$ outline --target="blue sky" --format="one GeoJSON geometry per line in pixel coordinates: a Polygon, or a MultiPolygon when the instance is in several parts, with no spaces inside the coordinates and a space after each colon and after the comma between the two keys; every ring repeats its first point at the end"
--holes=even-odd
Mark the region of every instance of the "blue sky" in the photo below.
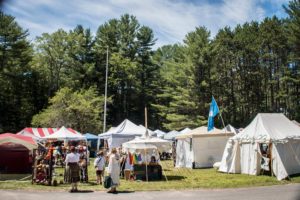
{"type": "Polygon", "coordinates": [[[113,18],[118,18],[123,14],[128,13],[136,16],[140,24],[148,26],[153,30],[157,40],[156,48],[166,44],[181,43],[187,33],[193,31],[198,26],[205,26],[210,31],[213,37],[219,29],[225,26],[235,27],[238,24],[253,20],[260,21],[267,17],[275,15],[281,18],[286,16],[282,4],[287,5],[289,0],[11,0],[5,1],[3,9],[5,13],[15,16],[18,23],[25,29],[29,29],[31,40],[45,32],[51,33],[60,28],[67,30],[73,29],[77,24],[81,24],[86,28],[90,28],[94,34],[100,25],[113,18]]]}

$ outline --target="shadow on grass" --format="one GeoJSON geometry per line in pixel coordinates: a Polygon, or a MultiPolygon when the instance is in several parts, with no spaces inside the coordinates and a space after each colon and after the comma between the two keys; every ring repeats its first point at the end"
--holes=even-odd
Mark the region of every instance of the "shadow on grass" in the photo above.
{"type": "Polygon", "coordinates": [[[290,178],[293,178],[300,177],[300,173],[297,174],[289,175],[290,178]]]}
{"type": "Polygon", "coordinates": [[[22,181],[31,180],[31,174],[0,174],[0,181],[13,180],[18,180],[22,181]]]}
{"type": "MultiPolygon", "coordinates": [[[[168,175],[166,176],[168,180],[169,181],[173,181],[182,180],[186,178],[187,177],[182,176],[172,175],[168,175]]],[[[164,178],[163,178],[164,180],[166,179],[164,178]]]]}

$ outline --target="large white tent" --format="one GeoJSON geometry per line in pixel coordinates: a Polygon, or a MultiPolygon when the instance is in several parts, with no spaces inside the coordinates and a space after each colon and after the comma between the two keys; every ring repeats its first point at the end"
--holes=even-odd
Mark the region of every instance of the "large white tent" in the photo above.
{"type": "Polygon", "coordinates": [[[100,139],[103,139],[107,141],[109,149],[110,148],[114,148],[119,147],[124,143],[133,139],[137,136],[141,136],[145,134],[146,130],[146,128],[141,126],[138,126],[129,120],[127,119],[126,118],[123,122],[113,129],[106,132],[98,135],[99,140],[100,139]]]}
{"type": "Polygon", "coordinates": [[[274,113],[264,113],[262,114],[258,114],[248,126],[241,132],[228,140],[222,159],[219,171],[229,173],[240,173],[254,175],[259,175],[262,169],[267,170],[272,170],[272,173],[276,175],[277,179],[281,180],[293,174],[300,173],[300,128],[282,114],[274,113]],[[262,149],[265,145],[267,151],[262,149]],[[267,167],[263,165],[267,162],[267,167]]]}
{"type": "Polygon", "coordinates": [[[212,167],[214,163],[221,160],[224,149],[227,141],[230,137],[234,135],[234,134],[215,128],[208,133],[206,126],[202,126],[192,130],[186,134],[179,135],[176,137],[177,141],[176,150],[176,167],[197,168],[203,168],[212,167]]]}

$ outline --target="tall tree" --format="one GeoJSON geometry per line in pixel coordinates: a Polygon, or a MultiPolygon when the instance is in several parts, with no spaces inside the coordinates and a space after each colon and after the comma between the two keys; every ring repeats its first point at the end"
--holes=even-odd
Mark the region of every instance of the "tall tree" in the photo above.
{"type": "Polygon", "coordinates": [[[32,91],[30,86],[32,83],[32,72],[30,67],[30,63],[32,59],[32,47],[27,39],[28,31],[21,28],[15,20],[15,18],[0,11],[0,110],[1,114],[0,119],[0,132],[8,131],[15,132],[21,129],[28,124],[34,109],[33,106],[32,91]]]}

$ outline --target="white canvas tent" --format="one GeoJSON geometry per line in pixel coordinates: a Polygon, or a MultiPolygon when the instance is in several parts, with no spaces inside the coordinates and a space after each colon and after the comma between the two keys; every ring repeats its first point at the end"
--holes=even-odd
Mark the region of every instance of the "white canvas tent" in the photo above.
{"type": "Polygon", "coordinates": [[[175,138],[176,136],[181,134],[181,133],[175,130],[174,130],[172,131],[171,131],[165,134],[163,139],[168,140],[175,140],[175,138]]]}
{"type": "Polygon", "coordinates": [[[233,133],[226,132],[222,130],[215,128],[211,131],[209,133],[206,126],[202,126],[192,130],[186,134],[183,134],[176,137],[177,141],[176,150],[176,167],[197,168],[202,168],[213,167],[213,164],[218,161],[221,161],[222,155],[227,141],[230,137],[234,135],[233,133]]]}
{"type": "Polygon", "coordinates": [[[153,132],[156,133],[156,137],[161,138],[163,138],[166,133],[165,132],[158,129],[157,129],[153,132]]]}
{"type": "Polygon", "coordinates": [[[126,118],[123,122],[113,129],[106,132],[98,135],[98,140],[101,139],[102,139],[106,140],[109,148],[114,148],[119,147],[124,143],[133,139],[137,136],[141,136],[145,134],[146,130],[146,128],[144,127],[138,126],[134,124],[134,123],[127,119],[126,118]]]}
{"type": "Polygon", "coordinates": [[[300,173],[300,128],[282,114],[274,113],[265,113],[261,114],[258,114],[248,126],[241,132],[230,139],[226,145],[219,170],[219,171],[229,173],[238,173],[254,175],[259,175],[262,169],[266,168],[260,164],[262,160],[267,161],[269,170],[271,169],[273,174],[275,174],[278,180],[282,180],[292,174],[300,173]],[[268,147],[269,154],[265,155],[262,150],[263,145],[268,147]]]}

